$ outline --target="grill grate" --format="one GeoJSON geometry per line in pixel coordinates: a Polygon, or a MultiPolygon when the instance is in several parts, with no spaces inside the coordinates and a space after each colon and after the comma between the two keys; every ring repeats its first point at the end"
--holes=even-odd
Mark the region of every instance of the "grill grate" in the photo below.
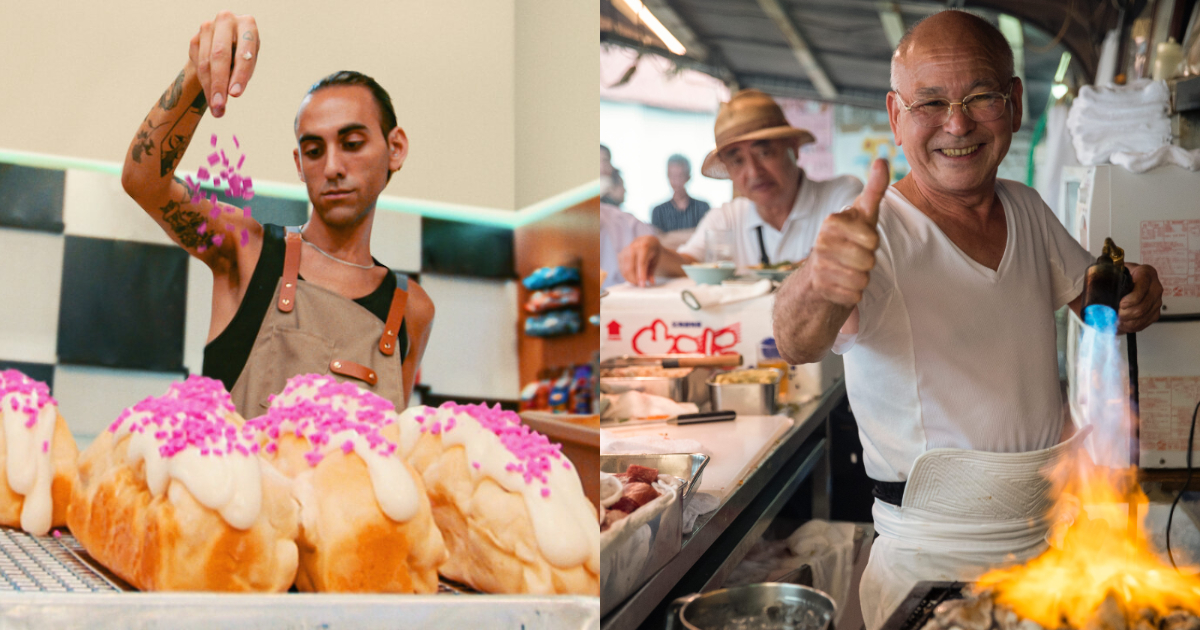
{"type": "Polygon", "coordinates": [[[962,582],[919,582],[883,626],[883,630],[921,630],[932,617],[935,609],[941,602],[963,598],[963,590],[970,584],[962,582]]]}
{"type": "Polygon", "coordinates": [[[59,536],[35,536],[22,531],[5,527],[0,529],[0,592],[118,592],[123,590],[81,558],[82,547],[69,532],[62,530],[59,536]]]}

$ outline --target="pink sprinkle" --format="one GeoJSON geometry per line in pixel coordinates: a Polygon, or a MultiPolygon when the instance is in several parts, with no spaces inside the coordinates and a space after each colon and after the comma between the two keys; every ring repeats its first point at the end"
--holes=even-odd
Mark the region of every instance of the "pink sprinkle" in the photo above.
{"type": "Polygon", "coordinates": [[[210,141],[211,146],[215,147],[217,144],[217,135],[213,134],[210,141]]]}
{"type": "Polygon", "coordinates": [[[240,144],[238,139],[236,135],[233,135],[232,138],[235,145],[235,147],[240,149],[240,144]]]}
{"type": "Polygon", "coordinates": [[[61,538],[62,535],[60,530],[54,530],[53,533],[53,537],[57,538],[61,538]]]}
{"type": "Polygon", "coordinates": [[[481,468],[481,464],[478,462],[472,462],[472,466],[476,469],[480,469],[481,468]]]}
{"type": "Polygon", "coordinates": [[[220,186],[222,181],[220,177],[215,177],[214,179],[213,177],[212,185],[215,186],[220,186]]]}
{"type": "Polygon", "coordinates": [[[196,190],[192,195],[190,200],[193,205],[198,205],[203,197],[199,191],[198,186],[196,190]]]}
{"type": "Polygon", "coordinates": [[[208,180],[210,176],[210,172],[206,168],[202,167],[198,169],[197,176],[200,181],[204,181],[208,180]]]}
{"type": "Polygon", "coordinates": [[[42,447],[42,452],[45,453],[49,451],[50,444],[49,441],[44,441],[42,447]]]}
{"type": "Polygon", "coordinates": [[[215,166],[216,163],[220,161],[220,153],[214,152],[208,156],[207,160],[210,166],[215,166]]]}
{"type": "Polygon", "coordinates": [[[236,167],[239,171],[241,169],[245,159],[245,155],[243,154],[239,159],[237,163],[236,167]]]}
{"type": "Polygon", "coordinates": [[[214,205],[211,209],[209,214],[210,218],[215,219],[220,216],[220,208],[214,205]]]}
{"type": "Polygon", "coordinates": [[[541,496],[547,499],[550,495],[550,489],[545,487],[544,486],[541,490],[541,496]]]}
{"type": "Polygon", "coordinates": [[[246,200],[253,199],[254,195],[253,189],[247,185],[243,190],[242,198],[246,200]]]}
{"type": "Polygon", "coordinates": [[[229,165],[229,161],[223,149],[220,152],[221,160],[224,166],[228,167],[229,165]]]}
{"type": "Polygon", "coordinates": [[[246,206],[243,210],[243,216],[246,218],[250,218],[252,215],[251,208],[250,206],[246,206]]]}
{"type": "Polygon", "coordinates": [[[207,246],[203,244],[197,246],[197,252],[202,253],[206,251],[207,250],[207,246]]]}
{"type": "Polygon", "coordinates": [[[249,239],[249,235],[247,230],[243,229],[241,232],[241,236],[240,243],[242,247],[247,246],[249,239]]]}
{"type": "MultiPolygon", "coordinates": [[[[31,428],[35,425],[37,420],[36,416],[31,416],[25,423],[25,428],[31,428]]],[[[25,410],[27,414],[29,410],[25,410]]]]}
{"type": "Polygon", "coordinates": [[[220,234],[215,234],[212,238],[212,242],[215,247],[220,247],[223,242],[223,236],[220,234]]]}
{"type": "Polygon", "coordinates": [[[323,459],[323,455],[318,451],[310,451],[305,454],[305,458],[311,467],[315,467],[323,459]]]}
{"type": "Polygon", "coordinates": [[[347,440],[342,444],[341,448],[344,453],[348,454],[354,450],[354,444],[351,440],[347,440]]]}
{"type": "Polygon", "coordinates": [[[203,222],[198,226],[197,230],[197,234],[198,234],[202,235],[206,233],[207,229],[207,222],[203,222]]]}
{"type": "Polygon", "coordinates": [[[571,467],[570,463],[566,461],[563,462],[563,468],[569,470],[571,467]]]}
{"type": "Polygon", "coordinates": [[[269,453],[275,453],[277,449],[277,445],[274,443],[269,443],[265,448],[266,452],[269,453]]]}

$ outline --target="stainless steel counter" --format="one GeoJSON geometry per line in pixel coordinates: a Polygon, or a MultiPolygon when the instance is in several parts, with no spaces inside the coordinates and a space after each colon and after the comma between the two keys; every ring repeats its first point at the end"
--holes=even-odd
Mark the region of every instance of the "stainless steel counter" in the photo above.
{"type": "Polygon", "coordinates": [[[829,518],[829,492],[828,423],[830,412],[845,394],[844,380],[839,380],[818,399],[800,406],[791,414],[796,422],[742,479],[737,489],[715,510],[699,517],[692,533],[685,535],[680,553],[629,598],[601,620],[601,630],[630,630],[636,628],[661,628],[664,624],[667,605],[676,597],[720,587],[729,573],[738,564],[803,482],[811,477],[813,481],[813,515],[817,518],[829,518]]]}

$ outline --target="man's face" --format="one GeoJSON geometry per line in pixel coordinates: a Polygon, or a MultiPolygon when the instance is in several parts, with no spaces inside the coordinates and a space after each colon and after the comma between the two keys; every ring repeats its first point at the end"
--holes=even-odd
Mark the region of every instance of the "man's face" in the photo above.
{"type": "MultiPolygon", "coordinates": [[[[948,121],[938,128],[919,125],[900,103],[895,92],[889,93],[887,103],[890,121],[897,145],[901,146],[916,181],[927,189],[950,195],[967,195],[986,190],[994,184],[998,167],[1010,146],[1012,135],[1019,128],[1021,120],[1021,83],[1012,78],[1012,90],[1005,111],[996,120],[985,122],[972,121],[956,104],[948,121]]],[[[985,92],[1006,92],[1011,78],[1001,76],[994,55],[977,44],[951,41],[920,43],[909,52],[899,74],[899,96],[908,106],[935,98],[957,103],[969,95],[985,92]]]]}
{"type": "Polygon", "coordinates": [[[742,191],[746,197],[761,206],[788,204],[791,200],[786,198],[793,192],[799,169],[795,159],[795,151],[798,147],[796,139],[775,139],[771,140],[750,140],[734,143],[724,148],[718,155],[733,181],[735,190],[742,191]]]}
{"type": "Polygon", "coordinates": [[[668,175],[668,181],[673,191],[677,193],[681,193],[685,191],[685,187],[690,178],[690,175],[687,168],[681,164],[671,163],[667,167],[668,175]]]}
{"type": "Polygon", "coordinates": [[[389,172],[400,169],[407,152],[407,141],[402,130],[397,127],[385,139],[381,126],[381,113],[368,88],[361,86],[332,86],[320,90],[308,96],[302,104],[296,126],[298,147],[294,152],[298,172],[305,184],[316,215],[331,227],[349,227],[360,223],[374,208],[376,200],[386,186],[389,172]]]}

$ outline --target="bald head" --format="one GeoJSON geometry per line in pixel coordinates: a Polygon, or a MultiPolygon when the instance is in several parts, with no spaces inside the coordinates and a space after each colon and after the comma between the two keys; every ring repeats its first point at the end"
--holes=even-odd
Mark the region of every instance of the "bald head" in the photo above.
{"type": "Polygon", "coordinates": [[[1002,84],[1013,76],[1014,64],[1012,51],[1006,39],[998,29],[982,18],[962,10],[947,10],[929,16],[912,26],[898,44],[891,63],[891,89],[898,92],[906,79],[906,72],[913,62],[919,63],[933,48],[960,48],[964,54],[980,54],[989,59],[991,66],[995,68],[997,81],[1002,84]]]}

